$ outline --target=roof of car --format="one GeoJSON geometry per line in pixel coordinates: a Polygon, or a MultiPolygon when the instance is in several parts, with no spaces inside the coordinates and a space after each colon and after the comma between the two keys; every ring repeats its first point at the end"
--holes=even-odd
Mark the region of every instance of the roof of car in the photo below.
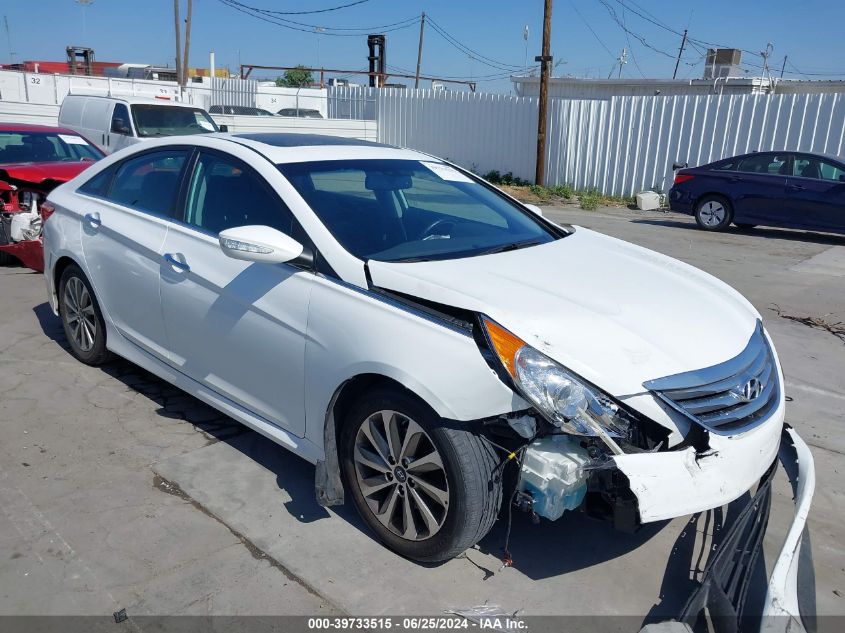
{"type": "Polygon", "coordinates": [[[394,146],[358,139],[316,134],[298,133],[246,133],[242,134],[233,134],[237,138],[242,138],[276,147],[337,146],[360,146],[389,148],[394,146]]]}
{"type": "Polygon", "coordinates": [[[66,128],[54,126],[48,126],[35,124],[17,123],[0,123],[0,132],[30,132],[53,133],[60,133],[74,135],[78,136],[78,133],[72,130],[66,128]]]}
{"type": "MultiPolygon", "coordinates": [[[[824,159],[828,159],[840,163],[845,163],[845,157],[833,154],[796,150],[764,150],[760,151],[754,151],[723,158],[714,161],[706,165],[729,161],[743,159],[748,157],[752,157],[756,155],[775,154],[793,154],[808,155],[824,159]]],[[[707,165],[700,166],[703,167],[707,165]]]]}
{"type": "Polygon", "coordinates": [[[161,105],[199,109],[199,106],[189,103],[176,101],[166,98],[143,97],[133,96],[119,96],[97,95],[69,95],[65,98],[72,97],[80,97],[98,99],[105,99],[113,101],[117,101],[126,103],[130,105],[138,104],[161,105]]]}

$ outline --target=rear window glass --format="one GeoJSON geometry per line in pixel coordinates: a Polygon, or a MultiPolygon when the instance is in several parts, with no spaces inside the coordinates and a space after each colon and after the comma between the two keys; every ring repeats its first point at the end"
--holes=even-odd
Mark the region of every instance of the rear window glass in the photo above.
{"type": "Polygon", "coordinates": [[[766,174],[771,175],[787,175],[788,159],[787,155],[763,154],[757,154],[745,158],[740,161],[738,167],[738,171],[750,173],[766,174]]]}
{"type": "Polygon", "coordinates": [[[182,168],[187,157],[187,152],[183,150],[148,153],[124,162],[118,167],[107,197],[116,203],[162,216],[168,216],[172,213],[182,168]]]}

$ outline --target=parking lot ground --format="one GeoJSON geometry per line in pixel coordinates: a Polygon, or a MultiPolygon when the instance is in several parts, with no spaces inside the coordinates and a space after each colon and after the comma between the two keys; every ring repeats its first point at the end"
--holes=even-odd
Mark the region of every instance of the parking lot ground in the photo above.
{"type": "MultiPolygon", "coordinates": [[[[487,602],[527,614],[584,614],[631,615],[631,631],[646,616],[668,616],[678,611],[692,586],[689,571],[701,566],[700,553],[719,538],[721,512],[647,526],[630,536],[576,514],[534,526],[526,515],[514,514],[511,547],[516,566],[500,572],[504,520],[467,556],[436,566],[421,566],[395,556],[372,540],[350,505],[326,510],[313,501],[313,467],[122,360],[99,370],[75,362],[66,350],[60,326],[46,304],[42,277],[17,267],[0,269],[0,580],[0,614],[108,614],[125,606],[129,614],[434,614],[487,602]]],[[[549,218],[592,228],[671,255],[713,273],[745,294],[762,314],[776,344],[787,380],[788,418],[814,450],[818,481],[810,522],[813,561],[802,568],[804,608],[823,614],[845,614],[844,500],[845,340],[787,317],[845,320],[845,238],[772,230],[709,234],[696,230],[690,217],[615,209],[586,212],[568,207],[544,210],[549,218]]],[[[770,567],[792,515],[791,491],[782,474],[777,480],[764,562],[770,567]]],[[[563,285],[577,271],[560,271],[563,285]]]]}

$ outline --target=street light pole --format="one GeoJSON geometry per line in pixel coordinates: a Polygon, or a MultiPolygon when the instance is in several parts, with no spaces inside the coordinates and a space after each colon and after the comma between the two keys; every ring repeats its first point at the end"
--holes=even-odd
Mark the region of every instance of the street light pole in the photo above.
{"type": "Polygon", "coordinates": [[[538,124],[535,173],[535,183],[543,186],[545,178],[545,161],[548,93],[548,82],[552,64],[552,57],[550,53],[550,42],[552,7],[552,0],[545,0],[542,45],[542,55],[534,59],[541,63],[540,88],[538,115],[538,124]]]}

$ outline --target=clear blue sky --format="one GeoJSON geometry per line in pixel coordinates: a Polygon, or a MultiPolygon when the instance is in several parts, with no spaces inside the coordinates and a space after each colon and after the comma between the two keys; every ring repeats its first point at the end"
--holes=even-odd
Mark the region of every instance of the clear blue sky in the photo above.
{"type": "MultiPolygon", "coordinates": [[[[671,32],[688,28],[694,41],[687,47],[678,77],[700,77],[706,41],[746,49],[743,60],[751,72],[760,73],[761,57],[751,54],[764,50],[769,41],[774,45],[770,65],[779,74],[784,55],[790,56],[786,77],[845,78],[845,40],[841,34],[845,19],[843,2],[778,0],[758,1],[717,0],[689,3],[666,0],[554,0],[551,49],[558,65],[554,73],[606,78],[624,46],[630,51],[622,76],[670,77],[681,37],[671,32]]],[[[479,55],[471,55],[451,44],[431,25],[426,28],[422,73],[480,79],[482,91],[510,92],[507,70],[524,65],[526,52],[522,29],[529,25],[528,60],[540,53],[543,0],[368,0],[345,9],[315,14],[277,16],[282,19],[328,28],[319,34],[309,25],[285,28],[256,19],[218,0],[195,0],[190,61],[192,66],[208,66],[208,51],[216,51],[218,67],[228,65],[234,72],[240,59],[243,63],[286,66],[299,64],[357,70],[366,68],[366,34],[371,27],[400,23],[426,12],[442,30],[479,55]],[[360,29],[354,37],[333,37],[329,28],[360,29]]],[[[95,0],[85,10],[73,0],[8,0],[0,5],[11,29],[11,46],[18,60],[61,60],[68,44],[94,47],[98,60],[174,65],[173,0],[95,0]]],[[[419,29],[416,22],[386,33],[388,68],[414,70],[419,29]]],[[[304,11],[336,7],[356,0],[235,0],[242,5],[275,11],[304,11]]],[[[3,29],[0,60],[9,61],[9,42],[3,29]]],[[[181,0],[183,17],[186,0],[181,0]]]]}

